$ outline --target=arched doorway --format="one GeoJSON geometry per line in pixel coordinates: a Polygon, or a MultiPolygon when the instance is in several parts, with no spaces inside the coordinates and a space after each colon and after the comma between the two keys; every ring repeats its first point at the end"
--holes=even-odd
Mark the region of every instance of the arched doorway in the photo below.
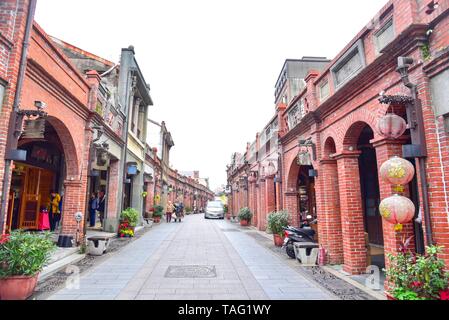
{"type": "Polygon", "coordinates": [[[357,149],[360,151],[359,162],[360,188],[361,192],[366,242],[369,247],[367,265],[376,265],[382,268],[385,267],[385,261],[383,248],[384,242],[382,224],[382,219],[379,211],[380,197],[380,192],[378,174],[378,167],[376,151],[370,141],[374,139],[374,131],[366,124],[361,131],[357,144],[357,149]]]}
{"type": "Polygon", "coordinates": [[[299,221],[305,221],[309,215],[316,219],[316,206],[315,183],[315,178],[310,174],[313,170],[313,166],[301,166],[299,171],[297,185],[298,199],[299,217],[299,221]]]}
{"type": "MultiPolygon", "coordinates": [[[[45,208],[49,208],[50,194],[52,190],[58,193],[62,197],[60,203],[59,210],[63,212],[62,208],[64,193],[64,181],[66,174],[66,162],[64,150],[64,145],[55,127],[52,122],[46,120],[43,138],[39,139],[21,138],[18,143],[19,148],[27,152],[26,160],[21,162],[14,162],[12,173],[9,197],[7,221],[6,223],[8,232],[15,229],[34,230],[39,230],[44,228],[40,219],[40,212],[45,208]]],[[[59,229],[62,219],[59,219],[59,222],[55,224],[55,230],[59,229]]]]}
{"type": "Polygon", "coordinates": [[[300,165],[299,157],[296,157],[292,162],[289,169],[288,175],[287,188],[284,194],[284,207],[288,212],[290,216],[292,225],[296,226],[300,226],[302,221],[306,220],[308,215],[311,215],[315,219],[317,218],[316,201],[314,169],[310,163],[300,165]]]}

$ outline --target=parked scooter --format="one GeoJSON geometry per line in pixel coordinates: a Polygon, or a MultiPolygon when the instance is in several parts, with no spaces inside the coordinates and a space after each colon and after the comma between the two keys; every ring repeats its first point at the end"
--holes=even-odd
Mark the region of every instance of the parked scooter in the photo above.
{"type": "Polygon", "coordinates": [[[315,242],[314,238],[315,234],[314,230],[310,228],[309,215],[306,223],[301,224],[301,228],[297,228],[290,226],[283,228],[285,237],[284,242],[283,248],[285,248],[287,254],[290,258],[295,259],[296,257],[294,249],[294,243],[299,242],[315,242]]]}

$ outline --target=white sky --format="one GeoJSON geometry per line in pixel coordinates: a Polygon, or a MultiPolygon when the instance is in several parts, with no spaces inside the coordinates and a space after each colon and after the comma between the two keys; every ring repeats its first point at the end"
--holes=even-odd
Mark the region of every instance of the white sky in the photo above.
{"type": "MultiPolygon", "coordinates": [[[[88,51],[118,63],[121,47],[135,46],[137,60],[151,89],[151,94],[155,105],[149,109],[150,118],[157,121],[165,120],[176,145],[171,152],[171,164],[180,171],[200,170],[202,177],[209,177],[212,189],[227,182],[225,170],[233,152],[244,152],[247,142],[253,142],[257,132],[262,130],[274,113],[274,86],[286,58],[300,58],[304,56],[325,56],[332,59],[374,16],[388,0],[319,0],[315,1],[299,0],[157,0],[82,0],[72,1],[50,0],[38,0],[36,15],[36,20],[47,33],[88,51]]],[[[149,140],[150,145],[157,144],[149,140]]]]}

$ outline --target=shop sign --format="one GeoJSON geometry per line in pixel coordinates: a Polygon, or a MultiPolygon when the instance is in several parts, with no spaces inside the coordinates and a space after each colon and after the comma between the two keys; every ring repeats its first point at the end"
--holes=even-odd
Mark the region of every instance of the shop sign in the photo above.
{"type": "Polygon", "coordinates": [[[311,157],[309,152],[302,152],[298,154],[298,162],[297,160],[298,165],[303,166],[311,166],[312,164],[311,157]]]}

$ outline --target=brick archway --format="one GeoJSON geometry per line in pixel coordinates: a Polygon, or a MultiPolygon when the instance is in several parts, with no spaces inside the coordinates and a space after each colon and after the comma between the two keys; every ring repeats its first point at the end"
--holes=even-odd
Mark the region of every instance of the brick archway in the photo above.
{"type": "Polygon", "coordinates": [[[78,154],[79,152],[76,147],[72,136],[69,130],[65,124],[60,120],[55,117],[48,116],[47,120],[53,127],[57,133],[62,146],[65,159],[66,169],[66,177],[79,177],[80,172],[79,163],[79,158],[78,154]]]}

